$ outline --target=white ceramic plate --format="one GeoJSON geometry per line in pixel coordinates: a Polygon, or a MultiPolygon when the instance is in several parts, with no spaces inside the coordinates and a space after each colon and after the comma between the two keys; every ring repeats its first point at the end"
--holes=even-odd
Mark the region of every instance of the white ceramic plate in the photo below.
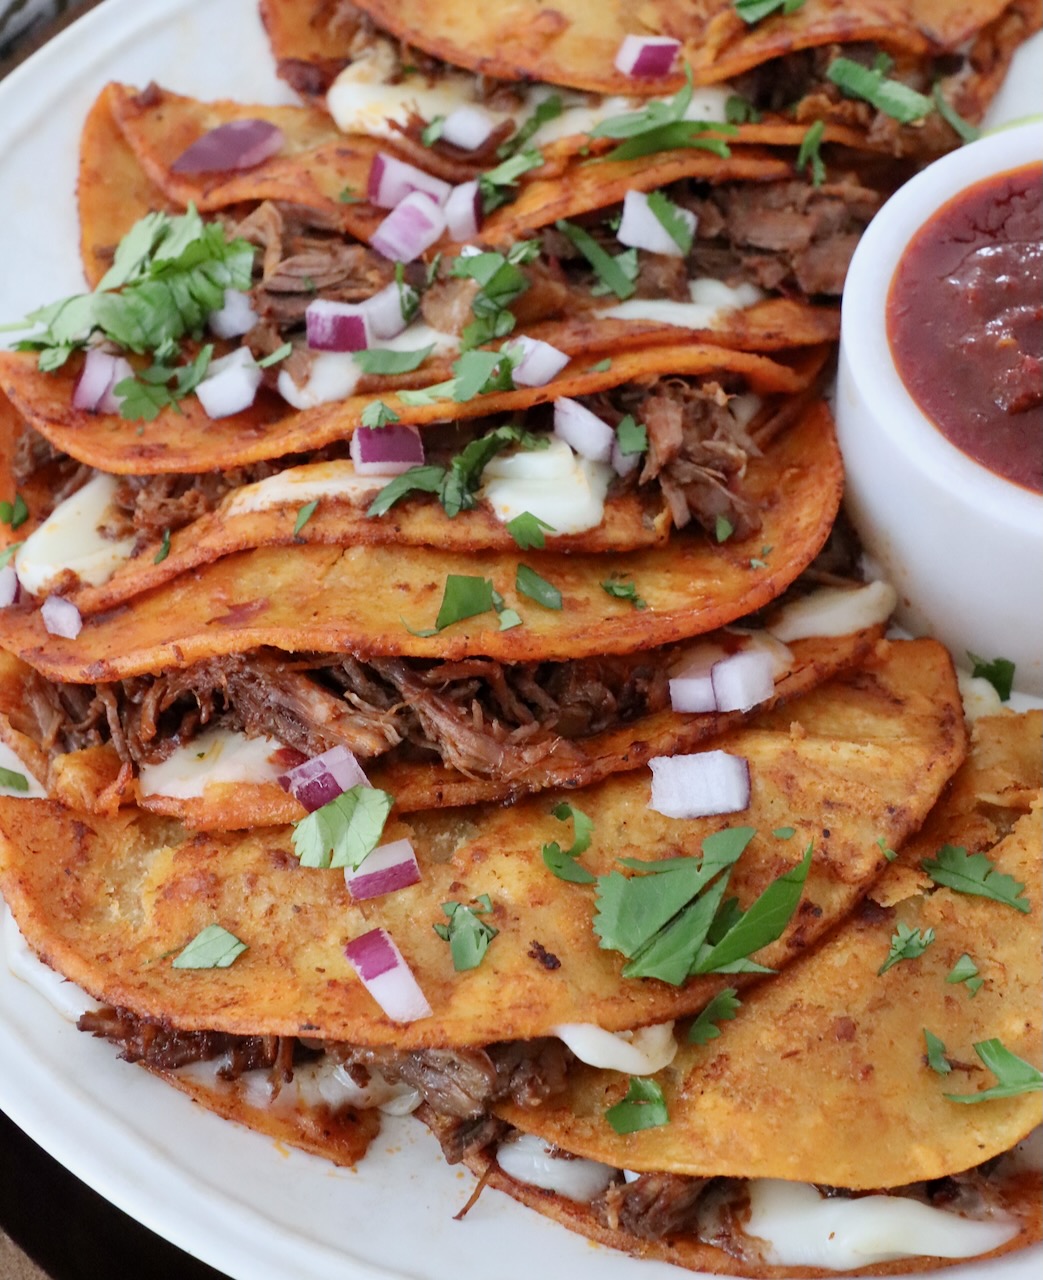
{"type": "MultiPolygon", "coordinates": [[[[678,1280],[682,1273],[663,1264],[639,1262],[586,1242],[493,1192],[486,1192],[462,1223],[452,1220],[472,1190],[473,1178],[445,1166],[436,1144],[415,1121],[390,1122],[356,1172],[346,1172],[213,1117],[136,1067],[118,1061],[111,1046],[79,1033],[38,992],[0,965],[0,1104],[13,1120],[79,1177],[150,1228],[238,1280],[456,1280],[462,1271],[486,1270],[501,1280],[568,1275],[574,1280],[678,1280]]],[[[151,79],[189,95],[269,102],[294,101],[275,76],[253,0],[109,0],[45,48],[0,85],[4,151],[0,159],[0,228],[5,262],[0,276],[0,323],[82,288],[74,198],[77,142],[81,120],[103,84],[114,77],[143,87],[151,79]]],[[[1043,49],[1038,41],[1003,114],[1013,118],[1034,100],[1043,49]]],[[[987,1266],[989,1280],[1029,1280],[1041,1260],[1037,1249],[987,1266]]],[[[985,1268],[967,1265],[945,1273],[955,1280],[983,1280],[985,1268]]]]}

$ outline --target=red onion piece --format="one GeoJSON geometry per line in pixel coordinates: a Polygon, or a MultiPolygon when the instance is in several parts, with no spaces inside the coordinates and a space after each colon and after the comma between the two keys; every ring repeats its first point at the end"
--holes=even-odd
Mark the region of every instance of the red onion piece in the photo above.
{"type": "Polygon", "coordinates": [[[117,357],[96,347],[87,350],[82,371],[73,393],[73,408],[94,412],[98,408],[100,401],[113,384],[117,357]]]}
{"type": "Polygon", "coordinates": [[[0,608],[5,608],[15,603],[17,599],[19,585],[16,571],[14,565],[9,563],[0,570],[0,608]]]}
{"type": "Polygon", "coordinates": [[[514,369],[512,375],[515,385],[533,387],[546,385],[563,370],[570,360],[568,355],[547,342],[522,335],[513,341],[511,345],[520,348],[525,353],[514,369]]]}
{"type": "Polygon", "coordinates": [[[315,298],[307,307],[305,313],[307,346],[311,349],[338,352],[353,352],[367,349],[370,345],[368,320],[361,304],[353,304],[315,298]]]}
{"type": "Polygon", "coordinates": [[[441,139],[463,150],[475,150],[484,144],[497,126],[495,120],[481,107],[468,104],[455,109],[444,120],[441,133],[441,139]]]}
{"type": "Polygon", "coordinates": [[[409,840],[404,838],[375,848],[358,868],[344,867],[345,883],[353,899],[357,901],[384,895],[419,882],[421,875],[413,847],[409,840]]]}
{"type": "Polygon", "coordinates": [[[381,428],[357,427],[350,440],[350,454],[357,473],[361,475],[390,476],[403,473],[412,467],[423,464],[425,455],[420,433],[415,427],[402,424],[390,424],[381,428]]]}
{"type": "Polygon", "coordinates": [[[477,179],[453,187],[444,207],[449,236],[455,241],[468,240],[478,235],[482,218],[482,203],[477,179]]]}
{"type": "Polygon", "coordinates": [[[371,238],[371,246],[384,256],[394,261],[411,262],[437,241],[446,229],[446,220],[443,211],[428,195],[418,191],[404,198],[380,224],[371,238]]]}
{"type": "Polygon", "coordinates": [[[622,74],[638,78],[657,78],[667,75],[671,72],[681,41],[661,36],[643,36],[631,34],[624,38],[616,55],[615,66],[622,74]]]}
{"type": "Polygon", "coordinates": [[[623,454],[616,438],[613,442],[610,460],[613,468],[619,476],[625,476],[630,474],[642,464],[643,455],[639,453],[623,454]]]}
{"type": "Polygon", "coordinates": [[[424,193],[440,206],[444,205],[452,189],[451,184],[393,156],[380,152],[374,159],[370,169],[367,186],[367,198],[373,204],[381,208],[394,209],[408,196],[416,192],[424,193]]]}
{"type": "Polygon", "coordinates": [[[750,649],[735,653],[717,662],[712,668],[711,675],[714,696],[718,711],[746,711],[774,696],[774,662],[771,654],[763,649],[750,649]]]}
{"type": "Polygon", "coordinates": [[[243,336],[254,328],[259,318],[253,308],[249,294],[236,289],[226,289],[223,306],[208,316],[208,327],[218,338],[229,339],[243,336]]]}
{"type": "Polygon", "coordinates": [[[190,174],[247,169],[258,166],[279,151],[284,141],[283,131],[269,121],[256,118],[245,118],[223,124],[203,135],[189,146],[171,165],[172,172],[190,174]]]}
{"type": "Polygon", "coordinates": [[[408,965],[388,932],[380,927],[355,939],[346,946],[345,952],[347,959],[370,994],[392,1020],[399,1022],[411,1022],[430,1015],[432,1010],[408,965]]]}
{"type": "Polygon", "coordinates": [[[277,778],[279,785],[294,796],[308,812],[313,812],[354,786],[370,786],[369,781],[353,753],[343,745],[337,746],[294,767],[277,778]]]}
{"type": "Polygon", "coordinates": [[[219,419],[242,411],[252,405],[263,377],[262,371],[247,348],[242,347],[211,364],[206,376],[196,389],[196,394],[210,419],[219,419]]]}
{"type": "Polygon", "coordinates": [[[51,595],[44,602],[41,609],[42,618],[45,628],[49,634],[74,640],[82,629],[83,623],[79,610],[73,603],[59,596],[51,595]]]}
{"type": "Polygon", "coordinates": [[[594,461],[607,462],[611,459],[612,447],[615,441],[615,433],[606,423],[574,399],[563,397],[554,401],[554,434],[565,441],[579,454],[594,461]]]}
{"type": "Polygon", "coordinates": [[[671,818],[694,818],[735,813],[747,809],[750,802],[750,773],[747,759],[720,751],[710,751],[693,754],[653,758],[648,762],[653,773],[649,808],[671,818]]]}
{"type": "Polygon", "coordinates": [[[406,328],[416,310],[419,300],[416,291],[407,285],[394,282],[358,305],[366,318],[371,336],[379,340],[395,337],[406,328]]]}
{"type": "Polygon", "coordinates": [[[119,413],[124,397],[115,394],[115,388],[125,380],[134,377],[134,371],[128,360],[123,357],[117,357],[112,382],[100,400],[97,407],[100,413],[111,414],[119,413]]]}
{"type": "MultiPolygon", "coordinates": [[[[647,193],[628,190],[624,199],[622,219],[616,237],[622,244],[664,256],[685,257],[684,251],[671,236],[650,206],[647,193]]],[[[690,211],[678,205],[676,212],[694,234],[698,218],[690,211]]]]}

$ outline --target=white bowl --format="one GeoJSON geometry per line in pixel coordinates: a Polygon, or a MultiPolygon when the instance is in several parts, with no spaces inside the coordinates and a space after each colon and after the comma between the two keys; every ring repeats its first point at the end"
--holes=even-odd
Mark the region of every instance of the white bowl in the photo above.
{"type": "Polygon", "coordinates": [[[988,136],[938,160],[900,189],[876,215],[854,254],[844,290],[836,410],[839,439],[847,471],[846,508],[870,557],[899,592],[898,622],[913,633],[933,635],[947,645],[959,665],[968,667],[968,651],[990,660],[1002,656],[1015,662],[1015,688],[1043,696],[1043,498],[987,470],[949,442],[915,403],[896,370],[886,333],[885,306],[894,271],[913,234],[945,203],[975,182],[1043,159],[1043,122],[1032,122],[988,136]]]}

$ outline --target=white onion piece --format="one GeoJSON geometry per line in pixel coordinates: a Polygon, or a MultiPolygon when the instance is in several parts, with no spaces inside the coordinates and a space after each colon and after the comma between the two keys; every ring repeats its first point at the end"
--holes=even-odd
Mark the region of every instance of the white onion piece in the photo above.
{"type": "Polygon", "coordinates": [[[629,475],[641,465],[643,456],[641,453],[634,453],[624,454],[619,446],[618,439],[614,439],[611,454],[611,464],[616,473],[621,476],[629,475]]]}
{"type": "Polygon", "coordinates": [[[712,689],[718,712],[746,711],[774,696],[774,663],[772,655],[766,651],[750,649],[733,654],[717,662],[711,670],[712,689]]]}
{"type": "Polygon", "coordinates": [[[411,1022],[430,1015],[432,1010],[409,967],[389,933],[384,928],[376,928],[350,942],[345,949],[346,957],[367,990],[390,1018],[398,1022],[411,1022]]]}
{"type": "MultiPolygon", "coordinates": [[[[653,211],[647,193],[636,191],[628,191],[624,199],[622,219],[617,233],[617,239],[623,244],[663,256],[684,257],[685,251],[673,238],[653,211]]],[[[696,215],[678,205],[676,212],[694,234],[697,223],[696,215]]]]}
{"type": "Polygon", "coordinates": [[[370,345],[370,333],[368,319],[362,305],[315,298],[305,309],[306,339],[308,347],[314,350],[341,352],[354,352],[367,349],[370,345]]]}
{"type": "Polygon", "coordinates": [[[580,455],[599,462],[609,462],[615,437],[614,431],[602,420],[574,399],[563,397],[554,401],[554,434],[565,441],[580,455]]]}
{"type": "Polygon", "coordinates": [[[546,385],[563,370],[570,360],[568,355],[547,342],[522,335],[509,344],[515,348],[520,348],[523,354],[512,375],[515,385],[533,387],[546,385]]]}
{"type": "Polygon", "coordinates": [[[253,168],[277,153],[283,145],[284,136],[280,128],[268,121],[256,118],[245,118],[225,123],[207,132],[189,146],[170,166],[173,173],[194,174],[253,168]]]}
{"type": "Polygon", "coordinates": [[[445,141],[463,150],[473,151],[482,146],[489,138],[497,126],[496,121],[481,107],[468,104],[460,107],[450,113],[444,120],[440,137],[445,141]]]}
{"type": "Polygon", "coordinates": [[[672,711],[682,714],[697,714],[714,712],[718,710],[711,673],[703,673],[670,678],[669,689],[672,711]]]}
{"type": "Polygon", "coordinates": [[[249,293],[228,288],[225,292],[223,306],[219,309],[210,313],[208,323],[210,330],[219,338],[230,339],[242,336],[251,331],[256,325],[258,318],[253,308],[249,293]]]}
{"type": "Polygon", "coordinates": [[[41,612],[45,628],[49,634],[63,638],[74,639],[80,634],[83,624],[79,610],[72,602],[59,596],[49,596],[42,605],[41,612]]]}
{"type": "Polygon", "coordinates": [[[748,808],[750,801],[750,774],[748,760],[718,750],[670,757],[655,757],[648,762],[653,773],[649,808],[669,818],[695,818],[740,812],[748,808]]]}
{"type": "Polygon", "coordinates": [[[296,766],[277,778],[279,785],[292,794],[307,811],[313,812],[352,787],[371,785],[353,753],[346,746],[339,745],[296,766]]]}
{"type": "Polygon", "coordinates": [[[206,376],[196,389],[196,394],[210,419],[218,419],[243,411],[252,405],[263,377],[263,373],[248,348],[241,347],[229,355],[211,363],[206,376]]]}
{"type": "MultiPolygon", "coordinates": [[[[482,204],[477,179],[457,185],[453,188],[445,204],[444,209],[449,235],[454,241],[467,240],[477,235],[481,224],[482,204]]],[[[460,256],[472,256],[482,251],[470,246],[466,246],[460,251],[460,256]]]]}
{"type": "Polygon", "coordinates": [[[762,651],[771,657],[774,678],[777,682],[794,668],[794,657],[792,651],[778,638],[764,628],[750,629],[738,627],[728,627],[727,633],[741,638],[744,649],[762,651]]]}
{"type": "Polygon", "coordinates": [[[407,285],[393,282],[359,305],[367,320],[369,331],[373,338],[384,340],[398,336],[408,325],[419,301],[416,291],[407,285]]]}
{"type": "Polygon", "coordinates": [[[401,424],[393,424],[380,428],[357,427],[350,440],[350,454],[358,475],[389,476],[397,475],[424,463],[424,449],[419,430],[413,426],[401,424]]]}
{"type": "Polygon", "coordinates": [[[897,592],[889,582],[877,581],[860,588],[822,588],[784,607],[767,628],[778,639],[786,643],[808,637],[837,637],[886,622],[897,603],[897,592]]]}
{"type": "Polygon", "coordinates": [[[624,37],[614,60],[614,65],[622,74],[637,78],[657,78],[667,75],[671,72],[681,41],[672,38],[659,36],[643,36],[631,34],[624,37]]]}
{"type": "Polygon", "coordinates": [[[520,1182],[554,1192],[577,1202],[588,1203],[604,1191],[615,1180],[616,1170],[611,1166],[587,1159],[564,1156],[549,1147],[536,1135],[517,1132],[499,1146],[496,1155],[497,1163],[503,1172],[520,1182]]]}
{"type": "Polygon", "coordinates": [[[111,388],[115,374],[117,357],[97,347],[93,347],[87,350],[82,371],[73,393],[73,407],[79,410],[95,411],[106,392],[111,388]]]}
{"type": "Polygon", "coordinates": [[[437,241],[446,229],[446,219],[442,209],[425,193],[417,191],[403,199],[381,223],[371,237],[371,246],[388,259],[400,262],[411,262],[437,241]]]}
{"type": "Polygon", "coordinates": [[[5,608],[15,603],[18,593],[18,579],[14,564],[7,564],[0,571],[0,608],[5,608]]]}
{"type": "Polygon", "coordinates": [[[367,199],[380,208],[394,209],[408,196],[417,192],[422,192],[440,206],[445,203],[452,189],[451,184],[393,156],[380,152],[374,159],[369,174],[367,188],[367,199]]]}
{"type": "Polygon", "coordinates": [[[421,876],[414,849],[410,841],[404,838],[375,848],[364,860],[359,868],[346,866],[344,870],[345,881],[352,898],[357,901],[385,895],[420,882],[421,876]]]}

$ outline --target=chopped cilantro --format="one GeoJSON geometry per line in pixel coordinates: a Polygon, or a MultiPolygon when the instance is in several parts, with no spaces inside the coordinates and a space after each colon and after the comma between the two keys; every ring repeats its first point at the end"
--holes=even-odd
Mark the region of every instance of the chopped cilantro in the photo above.
{"type": "Polygon", "coordinates": [[[268,355],[257,361],[258,367],[264,369],[271,367],[289,357],[293,351],[293,346],[291,342],[286,342],[268,355]]]}
{"type": "Polygon", "coordinates": [[[1010,660],[1000,657],[990,661],[968,651],[967,656],[973,665],[972,676],[976,678],[984,678],[993,686],[1002,701],[1008,701],[1011,695],[1016,665],[1010,660]]]}
{"type": "Polygon", "coordinates": [[[787,840],[791,839],[796,833],[795,827],[790,826],[785,826],[774,829],[772,833],[777,839],[787,840]]]}
{"type": "Polygon", "coordinates": [[[441,903],[441,909],[448,918],[448,924],[436,923],[433,927],[438,936],[449,943],[454,969],[459,972],[477,968],[486,954],[490,942],[497,936],[498,930],[477,917],[493,912],[493,904],[488,894],[482,894],[469,905],[453,901],[441,903]]]}
{"type": "Polygon", "coordinates": [[[186,365],[170,366],[157,361],[148,368],[137,372],[136,376],[119,381],[112,391],[120,400],[120,414],[124,419],[153,421],[162,409],[177,406],[178,402],[196,389],[208,370],[213,352],[213,344],[207,344],[200,351],[195,360],[186,365]],[[174,386],[169,385],[173,378],[174,386]]]}
{"type": "Polygon", "coordinates": [[[794,13],[803,6],[806,0],[734,0],[734,9],[738,16],[748,25],[754,25],[769,15],[781,12],[784,16],[794,13]]]}
{"type": "Polygon", "coordinates": [[[583,811],[572,805],[563,802],[557,805],[552,811],[554,817],[563,822],[571,818],[574,826],[574,839],[570,848],[563,851],[557,841],[543,844],[542,855],[545,865],[559,878],[572,883],[594,883],[595,876],[575,860],[590,846],[594,823],[583,811]]]}
{"type": "Polygon", "coordinates": [[[653,1079],[631,1076],[627,1094],[623,1100],[606,1110],[605,1119],[617,1134],[623,1135],[668,1124],[669,1117],[662,1089],[653,1079]]]}
{"type": "Polygon", "coordinates": [[[826,176],[825,165],[821,157],[820,151],[825,129],[825,122],[819,119],[809,126],[804,135],[798,153],[796,164],[798,170],[810,169],[813,187],[820,187],[825,180],[826,176]]]}
{"type": "Polygon", "coordinates": [[[393,375],[411,372],[420,367],[431,354],[434,349],[434,343],[418,349],[399,351],[381,348],[373,348],[352,353],[354,361],[364,373],[372,375],[393,375]]]}
{"type": "Polygon", "coordinates": [[[292,845],[302,867],[325,868],[358,867],[378,843],[393,803],[393,798],[388,792],[357,784],[293,825],[292,845]]]}
{"type": "Polygon", "coordinates": [[[494,610],[494,590],[490,580],[475,576],[449,574],[446,580],[443,597],[435,625],[435,633],[457,622],[494,610]]]}
{"type": "Polygon", "coordinates": [[[632,415],[628,414],[619,422],[616,428],[616,440],[621,454],[625,456],[640,455],[645,453],[648,447],[647,430],[643,424],[638,424],[632,415]]]}
{"type": "Polygon", "coordinates": [[[445,115],[436,115],[426,124],[421,133],[421,141],[424,146],[430,148],[441,138],[446,119],[445,115]]]}
{"type": "Polygon", "coordinates": [[[378,429],[399,421],[399,415],[382,401],[378,400],[369,403],[363,410],[360,416],[360,425],[372,429],[378,429]]]}
{"type": "Polygon", "coordinates": [[[715,520],[715,538],[718,543],[722,543],[728,540],[733,534],[735,530],[734,524],[725,515],[718,515],[715,520]]]}
{"type": "Polygon", "coordinates": [[[941,81],[936,81],[933,87],[932,95],[935,106],[939,114],[965,143],[977,140],[980,135],[980,130],[960,115],[944,96],[941,86],[941,81]]]}
{"type": "Polygon", "coordinates": [[[757,123],[762,119],[761,114],[752,103],[741,95],[732,93],[727,99],[725,105],[725,116],[726,122],[732,125],[740,125],[746,123],[757,123]]]}
{"type": "Polygon", "coordinates": [[[912,929],[900,921],[891,939],[889,952],[884,962],[877,972],[879,976],[901,961],[919,958],[935,940],[935,933],[932,927],[922,931],[918,928],[912,929]]]}
{"type": "Polygon", "coordinates": [[[533,112],[511,136],[498,148],[497,156],[504,159],[523,149],[531,137],[546,123],[560,116],[563,109],[563,103],[559,94],[552,94],[536,105],[533,112]]]}
{"type": "Polygon", "coordinates": [[[215,924],[206,927],[189,942],[171,962],[173,968],[196,970],[227,968],[244,952],[248,949],[247,945],[221,926],[215,924]]]}
{"type": "Polygon", "coordinates": [[[560,219],[556,224],[557,229],[566,236],[578,251],[586,258],[602,283],[621,300],[625,300],[633,295],[636,289],[636,254],[633,255],[634,269],[629,269],[629,258],[625,265],[620,261],[629,251],[615,257],[602,248],[585,229],[560,219]]]}
{"type": "Polygon", "coordinates": [[[944,1042],[930,1031],[924,1027],[923,1032],[925,1040],[927,1063],[931,1070],[942,1075],[949,1074],[953,1069],[946,1056],[946,1048],[944,1042]]]}
{"type": "Polygon", "coordinates": [[[161,564],[169,555],[171,547],[171,530],[168,528],[163,531],[161,545],[154,557],[154,564],[161,564]]]}
{"type": "Polygon", "coordinates": [[[654,191],[648,194],[648,207],[667,233],[685,256],[691,251],[694,235],[693,228],[684,217],[680,208],[660,191],[654,191]]]}
{"type": "Polygon", "coordinates": [[[384,514],[397,502],[408,495],[415,492],[439,493],[446,476],[445,468],[434,465],[427,465],[412,468],[397,476],[381,489],[367,510],[367,517],[376,517],[384,514]]]}
{"type": "Polygon", "coordinates": [[[520,151],[512,155],[496,167],[481,174],[478,179],[479,189],[483,203],[483,212],[487,215],[510,199],[520,177],[527,172],[540,167],[544,162],[544,157],[539,150],[533,148],[520,151]]]}
{"type": "Polygon", "coordinates": [[[507,522],[505,527],[521,550],[542,549],[545,545],[545,532],[555,532],[554,527],[526,510],[507,522]]]}
{"type": "Polygon", "coordinates": [[[530,286],[518,263],[529,263],[539,251],[538,241],[524,241],[517,245],[506,255],[491,251],[459,257],[452,262],[451,276],[473,279],[481,286],[471,305],[475,320],[466,326],[462,335],[462,348],[467,350],[514,331],[515,317],[506,309],[530,286]]]}
{"type": "Polygon", "coordinates": [[[612,360],[609,356],[589,367],[588,372],[605,372],[612,368],[612,360]]]}
{"type": "Polygon", "coordinates": [[[637,592],[636,586],[633,581],[615,578],[611,578],[601,582],[602,589],[613,598],[630,601],[634,608],[641,610],[647,608],[647,603],[637,592]]]}
{"type": "Polygon", "coordinates": [[[984,1091],[970,1094],[944,1095],[950,1101],[967,1104],[1043,1091],[1043,1073],[1037,1068],[1007,1049],[998,1038],[973,1044],[976,1054],[985,1067],[997,1077],[998,1084],[984,1091]]]}
{"type": "Polygon", "coordinates": [[[525,564],[518,564],[515,585],[518,592],[528,597],[549,610],[560,611],[564,605],[560,590],[525,564]]]}
{"type": "Polygon", "coordinates": [[[846,57],[837,57],[827,69],[827,78],[849,96],[867,101],[879,110],[902,123],[910,123],[922,119],[934,109],[933,100],[899,81],[887,78],[885,69],[879,66],[870,69],[846,57]]]}
{"type": "Polygon", "coordinates": [[[353,189],[350,185],[345,185],[337,195],[338,202],[344,204],[360,203],[361,198],[353,189]]]}
{"type": "Polygon", "coordinates": [[[698,1045],[703,1045],[721,1036],[717,1023],[735,1019],[742,1002],[738,997],[736,988],[730,987],[718,993],[700,1013],[689,1029],[687,1038],[689,1042],[698,1045]]]}
{"type": "Polygon", "coordinates": [[[29,510],[22,495],[17,493],[12,501],[0,501],[0,522],[9,526],[13,531],[19,528],[29,517],[29,510]]]}
{"type": "Polygon", "coordinates": [[[4,567],[12,560],[23,545],[23,541],[19,541],[9,544],[0,550],[0,568],[4,567]]]}
{"type": "Polygon", "coordinates": [[[494,391],[514,389],[512,374],[513,368],[521,357],[520,350],[516,360],[506,351],[482,351],[466,351],[452,365],[454,373],[452,399],[458,403],[469,401],[479,394],[487,394],[494,391]]]}
{"type": "Polygon", "coordinates": [[[295,537],[298,536],[313,516],[319,504],[319,500],[315,499],[308,503],[303,505],[298,511],[294,526],[293,533],[295,537]]]}
{"type": "Polygon", "coordinates": [[[981,987],[984,981],[980,976],[977,966],[973,959],[965,952],[956,962],[946,979],[947,984],[957,984],[961,983],[966,986],[971,997],[973,997],[981,987]]]}
{"type": "Polygon", "coordinates": [[[736,126],[723,122],[690,121],[684,118],[692,99],[693,85],[691,69],[685,66],[686,84],[668,101],[653,100],[640,110],[611,118],[600,123],[590,133],[591,137],[624,140],[604,157],[609,160],[623,160],[676,148],[696,148],[709,150],[723,158],[728,158],[731,150],[721,138],[707,138],[702,135],[709,131],[732,135],[737,132],[736,126]]]}
{"type": "Polygon", "coordinates": [[[885,836],[880,836],[875,843],[877,844],[887,861],[892,863],[897,857],[897,852],[888,846],[885,836]]]}
{"type": "Polygon", "coordinates": [[[1000,872],[984,853],[968,854],[965,848],[946,844],[938,850],[936,858],[923,860],[922,867],[935,883],[961,893],[984,897],[1012,907],[1024,913],[1030,912],[1030,903],[1024,896],[1025,885],[1009,875],[1000,872]]]}
{"type": "Polygon", "coordinates": [[[25,774],[0,766],[0,785],[19,792],[27,792],[29,788],[29,782],[25,774]]]}

